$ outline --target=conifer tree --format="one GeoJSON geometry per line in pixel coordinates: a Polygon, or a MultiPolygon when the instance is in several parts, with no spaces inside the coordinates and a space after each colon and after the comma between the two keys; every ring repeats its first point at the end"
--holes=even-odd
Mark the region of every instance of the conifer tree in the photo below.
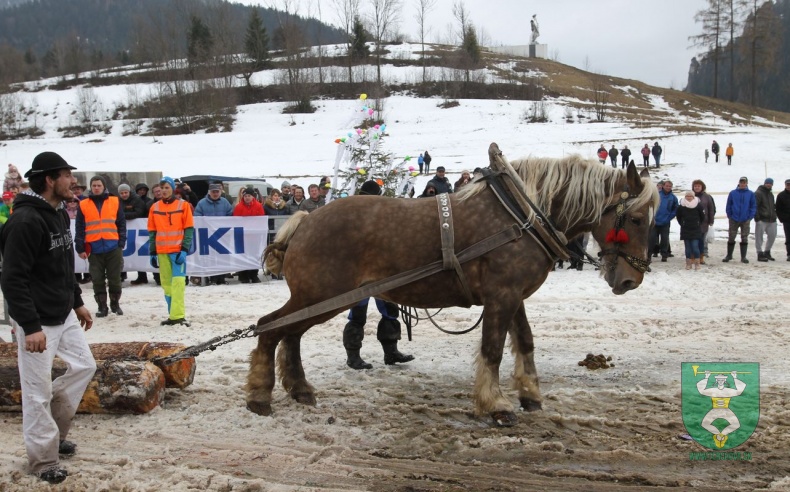
{"type": "Polygon", "coordinates": [[[268,65],[269,59],[269,36],[257,9],[253,9],[248,24],[245,37],[245,47],[246,53],[252,64],[252,71],[258,71],[264,69],[268,65]]]}

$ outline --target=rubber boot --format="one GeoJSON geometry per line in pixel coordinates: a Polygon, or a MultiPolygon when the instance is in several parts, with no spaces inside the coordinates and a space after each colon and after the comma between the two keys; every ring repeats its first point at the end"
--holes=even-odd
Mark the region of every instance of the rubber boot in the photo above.
{"type": "Polygon", "coordinates": [[[760,262],[767,262],[769,261],[765,254],[765,253],[758,251],[757,254],[757,261],[760,262]]]}
{"type": "Polygon", "coordinates": [[[93,296],[98,305],[98,311],[95,315],[100,318],[105,317],[109,314],[109,309],[107,303],[107,293],[100,293],[93,296]]]}
{"type": "Polygon", "coordinates": [[[120,296],[121,298],[121,293],[109,293],[110,304],[110,308],[113,313],[117,315],[123,315],[123,312],[119,304],[120,296]]]}
{"type": "Polygon", "coordinates": [[[726,262],[728,262],[732,260],[732,255],[734,251],[735,243],[736,242],[728,242],[727,245],[727,253],[726,257],[721,261],[726,262]]]}
{"type": "Polygon", "coordinates": [[[766,258],[770,261],[775,261],[775,258],[772,257],[771,254],[770,250],[768,250],[764,252],[765,259],[766,258]]]}
{"type": "Polygon", "coordinates": [[[414,356],[401,353],[397,348],[397,341],[387,341],[385,342],[381,342],[384,353],[384,361],[386,365],[392,365],[398,363],[405,363],[414,360],[414,356]]]}
{"type": "Polygon", "coordinates": [[[346,349],[347,357],[347,365],[351,368],[357,370],[370,369],[373,367],[372,364],[368,363],[361,358],[359,349],[346,349]]]}
{"type": "Polygon", "coordinates": [[[744,242],[740,243],[741,263],[749,263],[749,261],[746,257],[748,245],[748,243],[742,243],[744,242]]]}

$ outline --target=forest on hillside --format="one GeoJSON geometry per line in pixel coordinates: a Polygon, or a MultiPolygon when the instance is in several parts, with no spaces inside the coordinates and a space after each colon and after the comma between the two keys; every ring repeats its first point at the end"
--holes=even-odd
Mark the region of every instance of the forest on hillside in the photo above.
{"type": "Polygon", "coordinates": [[[30,0],[0,10],[0,84],[127,64],[163,61],[163,56],[178,58],[186,56],[189,49],[188,32],[197,17],[213,35],[212,52],[217,55],[230,54],[243,51],[244,36],[252,11],[256,9],[269,36],[271,50],[282,48],[285,36],[283,26],[296,29],[306,45],[342,43],[348,39],[343,31],[317,20],[319,12],[311,12],[305,17],[267,8],[258,8],[217,0],[30,0]]]}
{"type": "Polygon", "coordinates": [[[692,59],[686,91],[693,93],[790,113],[790,0],[708,0],[708,6],[697,14],[696,19],[701,24],[701,33],[691,39],[695,44],[706,51],[701,57],[692,59]]]}

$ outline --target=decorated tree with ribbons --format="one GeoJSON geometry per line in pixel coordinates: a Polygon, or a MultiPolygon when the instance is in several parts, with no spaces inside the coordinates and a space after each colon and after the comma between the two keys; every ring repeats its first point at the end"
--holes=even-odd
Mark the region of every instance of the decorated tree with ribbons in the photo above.
{"type": "Polygon", "coordinates": [[[331,199],[357,194],[364,181],[374,180],[381,186],[383,195],[395,197],[407,196],[412,190],[418,174],[411,162],[411,155],[398,158],[384,149],[384,140],[386,136],[386,124],[375,123],[372,118],[374,110],[367,105],[367,94],[362,94],[359,100],[361,108],[355,112],[356,125],[353,130],[334,140],[338,146],[334,169],[334,177],[331,187],[331,199]]]}

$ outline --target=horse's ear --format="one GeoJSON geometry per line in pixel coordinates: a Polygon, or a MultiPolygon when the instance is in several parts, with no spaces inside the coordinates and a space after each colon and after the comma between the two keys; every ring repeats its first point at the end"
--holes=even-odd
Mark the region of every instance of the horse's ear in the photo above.
{"type": "Polygon", "coordinates": [[[635,164],[633,160],[627,165],[627,182],[629,187],[633,192],[637,193],[641,191],[643,186],[642,180],[639,172],[637,172],[635,164]]]}

